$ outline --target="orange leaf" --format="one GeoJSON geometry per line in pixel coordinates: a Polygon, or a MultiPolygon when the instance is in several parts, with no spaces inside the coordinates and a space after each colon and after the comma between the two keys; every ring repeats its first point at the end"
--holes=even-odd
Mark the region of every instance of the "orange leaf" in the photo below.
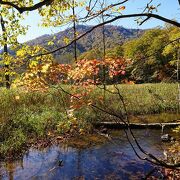
{"type": "Polygon", "coordinates": [[[118,8],[121,10],[125,10],[125,6],[122,6],[118,8]]]}

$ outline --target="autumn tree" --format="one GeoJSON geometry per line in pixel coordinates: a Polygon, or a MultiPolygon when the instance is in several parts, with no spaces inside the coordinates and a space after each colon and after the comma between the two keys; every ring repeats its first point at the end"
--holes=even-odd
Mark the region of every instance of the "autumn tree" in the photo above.
{"type": "MultiPolygon", "coordinates": [[[[55,16],[58,10],[62,15],[64,11],[68,9],[70,5],[64,1],[46,1],[40,2],[36,4],[35,5],[33,1],[28,1],[24,0],[19,3],[19,1],[13,1],[15,2],[7,1],[0,1],[0,6],[1,4],[0,11],[0,17],[2,38],[0,40],[1,46],[3,47],[3,51],[1,64],[5,66],[4,67],[3,70],[1,74],[5,77],[6,86],[9,90],[11,83],[12,79],[10,77],[15,74],[16,74],[17,70],[17,66],[23,65],[23,63],[26,63],[27,59],[27,53],[29,58],[31,56],[34,54],[37,54],[44,51],[38,51],[37,49],[33,51],[27,51],[26,54],[23,53],[23,50],[27,50],[27,48],[21,47],[23,46],[18,43],[17,39],[19,35],[25,35],[26,29],[28,28],[21,25],[21,21],[29,11],[38,9],[41,16],[45,18],[42,19],[43,24],[41,25],[46,26],[47,23],[49,27],[50,26],[56,21],[56,25],[61,24],[62,22],[62,17],[56,18],[59,16],[55,16]],[[26,55],[22,58],[19,58],[22,54],[26,55]],[[13,56],[12,57],[12,53],[7,53],[9,52],[11,48],[11,52],[13,52],[13,56]],[[17,51],[18,54],[15,54],[14,51],[17,51]],[[52,3],[51,7],[48,5],[52,3]],[[22,49],[22,50],[18,50],[18,49],[22,49]],[[45,9],[44,7],[45,4],[45,9]]],[[[48,45],[50,45],[54,42],[48,42],[48,45]]],[[[34,62],[32,57],[31,63],[34,62]]],[[[44,57],[48,59],[48,56],[44,57]]],[[[40,57],[36,57],[36,59],[38,58],[42,58],[40,57]]]]}
{"type": "Polygon", "coordinates": [[[3,53],[1,56],[2,59],[1,64],[4,66],[3,71],[4,72],[3,75],[5,78],[6,86],[9,90],[11,82],[10,76],[14,74],[13,71],[13,67],[12,65],[16,63],[13,59],[12,55],[7,51],[11,50],[7,47],[10,46],[12,51],[12,49],[15,49],[18,45],[17,38],[19,35],[20,34],[25,34],[27,27],[20,25],[20,22],[23,18],[22,14],[21,16],[17,11],[15,11],[13,7],[6,5],[1,5],[0,8],[0,15],[1,31],[0,46],[3,47],[3,53]]]}

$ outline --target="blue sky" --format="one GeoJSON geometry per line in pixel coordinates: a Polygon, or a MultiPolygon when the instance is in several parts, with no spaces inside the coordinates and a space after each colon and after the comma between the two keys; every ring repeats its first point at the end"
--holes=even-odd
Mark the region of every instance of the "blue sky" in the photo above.
{"type": "MultiPolygon", "coordinates": [[[[20,42],[24,42],[35,38],[45,34],[52,34],[60,31],[65,29],[67,27],[47,28],[43,28],[37,25],[39,24],[41,19],[36,10],[32,12],[30,12],[29,16],[27,16],[23,22],[24,25],[28,25],[30,26],[26,36],[20,36],[19,39],[20,42]]],[[[158,7],[158,11],[157,14],[158,14],[171,19],[175,19],[180,22],[180,7],[178,3],[178,0],[154,0],[154,4],[156,5],[160,3],[162,4],[158,7]]],[[[131,19],[124,19],[118,20],[111,24],[123,26],[127,28],[139,28],[144,29],[151,28],[164,25],[164,22],[160,21],[161,20],[152,19],[148,21],[141,26],[138,26],[134,20],[134,18],[129,18],[131,19]]],[[[142,12],[143,7],[145,7],[145,6],[148,1],[149,0],[129,0],[128,2],[124,4],[127,8],[121,13],[125,14],[129,14],[142,12]]],[[[94,20],[89,23],[86,23],[86,25],[94,25],[98,23],[98,20],[94,20]]],[[[118,1],[116,0],[107,0],[108,4],[114,3],[118,1]]],[[[80,9],[77,9],[76,12],[79,13],[80,9]]]]}

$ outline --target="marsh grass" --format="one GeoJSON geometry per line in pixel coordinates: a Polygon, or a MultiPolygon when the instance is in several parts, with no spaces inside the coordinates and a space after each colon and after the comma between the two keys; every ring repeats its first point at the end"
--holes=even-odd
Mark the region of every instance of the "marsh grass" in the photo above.
{"type": "Polygon", "coordinates": [[[55,130],[58,123],[65,120],[65,116],[61,102],[59,98],[59,94],[53,91],[44,93],[40,92],[26,92],[22,90],[18,89],[7,90],[2,88],[0,91],[0,157],[3,157],[8,154],[9,155],[16,153],[20,153],[23,149],[24,144],[27,144],[29,139],[46,138],[48,133],[55,130]]]}
{"type": "MultiPolygon", "coordinates": [[[[94,110],[88,106],[75,110],[74,113],[76,120],[73,125],[69,119],[67,119],[66,112],[69,108],[70,104],[70,98],[68,94],[62,92],[60,88],[58,86],[50,88],[47,92],[27,92],[21,89],[16,89],[8,90],[1,88],[0,91],[0,157],[3,158],[9,154],[12,154],[21,152],[30,139],[36,141],[37,138],[47,138],[50,132],[59,133],[64,131],[60,128],[66,127],[66,132],[69,132],[73,126],[78,126],[79,130],[89,128],[89,123],[100,120],[111,120],[111,117],[104,113],[94,110]]],[[[142,84],[140,85],[118,85],[120,92],[123,97],[127,110],[130,115],[139,115],[170,112],[177,112],[178,108],[177,95],[178,93],[177,84],[142,84]]],[[[118,113],[125,113],[123,108],[122,103],[119,99],[118,95],[113,95],[112,93],[106,92],[105,101],[100,101],[99,98],[103,96],[103,90],[100,88],[95,88],[95,90],[86,97],[83,98],[91,99],[96,105],[118,113]]],[[[71,86],[61,86],[66,91],[71,93],[72,91],[71,86]]],[[[107,86],[108,91],[115,91],[114,86],[107,86]]],[[[81,91],[80,87],[77,91],[81,91]]]]}
{"type": "MultiPolygon", "coordinates": [[[[129,114],[135,114],[133,115],[142,114],[150,114],[166,112],[177,112],[178,108],[178,99],[177,101],[178,91],[177,84],[168,84],[162,83],[160,84],[146,84],[124,85],[118,85],[119,91],[123,98],[126,106],[126,108],[129,114]]],[[[106,101],[105,103],[110,107],[114,109],[121,110],[123,109],[122,104],[119,99],[118,95],[114,95],[108,92],[106,92],[106,101]]],[[[93,95],[94,100],[97,96],[102,96],[104,90],[97,88],[93,95]]],[[[107,86],[107,89],[110,91],[116,92],[116,89],[112,86],[107,86]]]]}

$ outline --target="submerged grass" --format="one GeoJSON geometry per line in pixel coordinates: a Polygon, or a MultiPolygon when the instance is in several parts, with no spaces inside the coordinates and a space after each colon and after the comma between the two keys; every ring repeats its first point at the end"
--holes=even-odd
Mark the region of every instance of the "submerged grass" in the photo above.
{"type": "MultiPolygon", "coordinates": [[[[85,129],[90,129],[90,123],[99,119],[102,120],[109,120],[112,118],[106,114],[99,111],[93,110],[89,107],[84,107],[75,111],[73,117],[67,117],[67,112],[70,106],[70,98],[68,94],[62,92],[58,86],[50,88],[47,92],[27,92],[21,89],[16,89],[8,90],[1,88],[0,91],[0,158],[2,158],[23,152],[28,142],[40,138],[48,138],[48,135],[52,133],[70,133],[79,132],[83,135],[85,129]]],[[[128,114],[135,115],[150,114],[166,112],[177,112],[178,108],[177,94],[178,94],[177,84],[143,84],[139,85],[118,85],[119,90],[124,99],[128,114]]],[[[87,98],[91,98],[93,103],[94,103],[98,106],[111,110],[117,113],[124,113],[123,107],[118,95],[113,95],[112,93],[106,92],[105,97],[105,101],[99,101],[99,97],[103,96],[103,90],[97,87],[87,98]]],[[[71,93],[71,86],[63,86],[63,89],[71,93]]],[[[114,86],[107,86],[108,91],[115,91],[114,86]]]]}

